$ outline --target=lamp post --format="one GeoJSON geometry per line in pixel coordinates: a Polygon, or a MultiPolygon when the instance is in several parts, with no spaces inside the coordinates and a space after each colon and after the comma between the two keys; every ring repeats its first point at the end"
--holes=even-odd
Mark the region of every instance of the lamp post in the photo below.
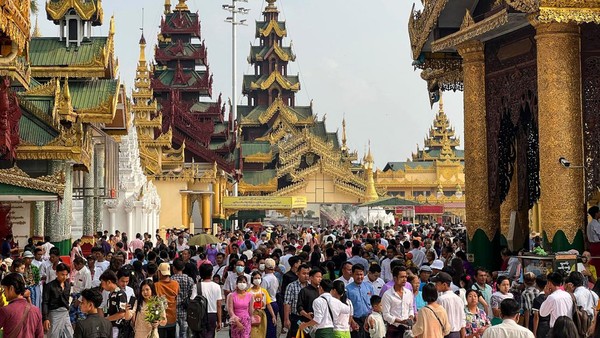
{"type": "MultiPolygon", "coordinates": [[[[242,7],[237,7],[236,2],[248,2],[248,0],[232,0],[231,4],[225,4],[221,7],[232,14],[224,20],[232,26],[232,101],[232,118],[235,120],[231,122],[231,132],[235,132],[235,125],[234,121],[237,119],[237,50],[236,46],[237,34],[237,25],[247,25],[245,19],[237,21],[237,14],[245,15],[248,14],[250,10],[242,7]]],[[[234,196],[238,196],[238,184],[237,181],[234,185],[234,196]]],[[[238,218],[234,222],[234,228],[237,229],[238,225],[238,218]]]]}

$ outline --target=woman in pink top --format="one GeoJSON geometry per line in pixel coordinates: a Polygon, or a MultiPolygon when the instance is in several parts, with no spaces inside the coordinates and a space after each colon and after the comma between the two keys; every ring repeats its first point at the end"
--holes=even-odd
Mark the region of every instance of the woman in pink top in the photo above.
{"type": "Polygon", "coordinates": [[[253,312],[252,301],[252,296],[248,291],[248,282],[245,276],[243,275],[237,278],[236,291],[231,293],[227,296],[227,305],[228,311],[231,316],[231,338],[249,338],[251,330],[251,317],[253,312]]]}

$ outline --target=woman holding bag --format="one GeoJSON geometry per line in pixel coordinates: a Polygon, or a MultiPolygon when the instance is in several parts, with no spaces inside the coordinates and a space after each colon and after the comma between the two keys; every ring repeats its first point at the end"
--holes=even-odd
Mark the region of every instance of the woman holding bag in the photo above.
{"type": "Polygon", "coordinates": [[[423,300],[428,303],[418,312],[416,322],[412,329],[413,337],[432,338],[441,338],[449,334],[451,326],[448,320],[447,314],[444,308],[436,302],[438,297],[438,293],[434,284],[429,283],[424,286],[422,292],[423,300]]]}
{"type": "Polygon", "coordinates": [[[261,287],[262,278],[260,271],[254,271],[251,276],[252,286],[249,292],[252,297],[252,310],[253,308],[252,321],[251,338],[263,338],[266,336],[267,326],[267,318],[265,310],[268,310],[271,316],[272,322],[276,327],[276,318],[273,310],[271,304],[272,301],[268,292],[268,291],[261,287]]]}

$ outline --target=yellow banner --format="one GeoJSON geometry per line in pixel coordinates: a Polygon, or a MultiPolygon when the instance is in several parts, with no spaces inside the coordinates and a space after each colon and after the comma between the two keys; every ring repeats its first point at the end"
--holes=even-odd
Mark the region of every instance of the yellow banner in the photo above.
{"type": "Polygon", "coordinates": [[[285,197],[257,196],[245,196],[233,197],[229,196],[227,197],[223,197],[222,204],[224,209],[245,210],[280,210],[299,209],[303,209],[307,207],[307,200],[305,196],[285,197]]]}

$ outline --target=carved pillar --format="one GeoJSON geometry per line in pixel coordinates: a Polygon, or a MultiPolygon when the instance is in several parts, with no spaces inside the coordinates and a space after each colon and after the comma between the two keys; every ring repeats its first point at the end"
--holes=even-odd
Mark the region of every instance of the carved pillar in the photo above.
{"type": "Polygon", "coordinates": [[[482,265],[490,268],[494,266],[496,253],[493,252],[498,242],[499,218],[499,210],[491,210],[489,206],[487,139],[485,81],[485,67],[484,44],[478,41],[469,41],[458,46],[458,50],[463,59],[464,87],[464,124],[469,127],[465,129],[465,187],[467,192],[465,196],[466,214],[466,224],[469,240],[469,252],[475,254],[475,265],[482,265]]]}
{"type": "Polygon", "coordinates": [[[90,168],[88,172],[84,173],[84,187],[83,210],[83,236],[93,236],[95,231],[102,230],[94,228],[94,199],[95,191],[94,186],[95,180],[94,176],[95,170],[94,171],[95,156],[91,156],[91,161],[90,168]]]}
{"type": "MultiPolygon", "coordinates": [[[[201,202],[202,206],[201,205],[202,211],[202,228],[204,232],[208,232],[211,228],[211,204],[210,206],[211,196],[208,194],[202,194],[201,202]]],[[[194,233],[194,229],[190,229],[190,233],[194,233]]]]}
{"type": "Polygon", "coordinates": [[[570,248],[583,249],[583,235],[582,228],[585,223],[584,188],[584,174],[582,169],[565,169],[559,162],[559,158],[564,157],[577,166],[583,164],[582,125],[580,30],[578,25],[570,23],[534,23],[536,30],[537,52],[539,112],[540,183],[541,197],[539,201],[540,221],[544,232],[551,243],[554,251],[565,250],[570,248]]]}
{"type": "Polygon", "coordinates": [[[113,208],[109,208],[108,210],[110,218],[109,223],[109,228],[110,234],[114,234],[117,229],[116,228],[116,213],[117,209],[113,208]]]}
{"type": "MultiPolygon", "coordinates": [[[[182,224],[184,228],[189,228],[190,224],[190,201],[189,203],[190,195],[186,193],[182,193],[181,195],[182,211],[182,224]]],[[[192,204],[191,208],[193,208],[192,204]]]]}
{"type": "MultiPolygon", "coordinates": [[[[516,172],[514,172],[512,181],[510,187],[509,191],[504,201],[501,205],[500,210],[500,222],[501,234],[505,237],[509,244],[509,247],[511,250],[520,249],[522,243],[516,242],[511,243],[512,238],[509,236],[511,216],[514,212],[518,212],[518,194],[519,192],[516,172]]],[[[515,213],[515,231],[518,231],[518,218],[515,213]]],[[[515,161],[515,167],[517,167],[517,163],[515,161]]]]}
{"type": "Polygon", "coordinates": [[[36,239],[37,240],[42,240],[44,236],[44,230],[45,202],[33,202],[33,232],[34,242],[37,243],[36,239]]]}
{"type": "MultiPolygon", "coordinates": [[[[102,197],[105,196],[105,160],[105,144],[100,144],[95,146],[94,151],[94,164],[93,166],[95,174],[94,175],[94,185],[95,191],[93,221],[95,229],[101,229],[104,227],[103,222],[103,202],[102,197]]],[[[110,233],[114,233],[114,231],[110,233]]]]}
{"type": "Polygon", "coordinates": [[[65,191],[63,199],[60,203],[57,201],[46,202],[44,215],[45,219],[44,230],[45,235],[50,236],[50,240],[58,247],[62,254],[67,254],[70,249],[71,230],[72,220],[72,164],[60,161],[50,161],[49,166],[49,174],[52,175],[63,170],[65,177],[65,191]]]}
{"type": "Polygon", "coordinates": [[[213,185],[213,218],[218,219],[224,218],[223,217],[221,210],[221,194],[222,186],[221,182],[222,178],[218,175],[217,177],[214,184],[213,185]]]}
{"type": "Polygon", "coordinates": [[[125,206],[125,209],[127,217],[127,229],[129,237],[130,238],[135,238],[135,234],[133,234],[134,230],[133,212],[133,210],[132,206],[125,206]]]}

